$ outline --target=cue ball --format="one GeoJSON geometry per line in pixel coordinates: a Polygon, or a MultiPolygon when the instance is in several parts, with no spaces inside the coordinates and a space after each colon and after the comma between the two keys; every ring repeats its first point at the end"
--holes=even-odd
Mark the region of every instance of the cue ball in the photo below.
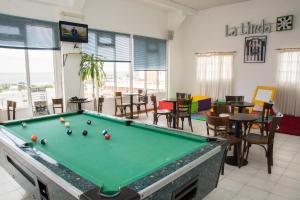
{"type": "Polygon", "coordinates": [[[65,122],[65,127],[69,128],[70,127],[70,123],[69,122],[65,122]]]}
{"type": "Polygon", "coordinates": [[[32,141],[36,142],[38,138],[36,135],[32,135],[31,138],[32,141]]]}
{"type": "Polygon", "coordinates": [[[41,140],[41,144],[45,145],[47,142],[47,140],[45,138],[41,140]]]}
{"type": "Polygon", "coordinates": [[[69,129],[67,132],[68,135],[71,135],[72,134],[72,130],[69,129]]]}
{"type": "Polygon", "coordinates": [[[105,134],[105,139],[108,140],[111,138],[110,134],[106,133],[108,134],[105,134]]]}
{"type": "Polygon", "coordinates": [[[27,124],[24,122],[22,122],[21,125],[24,129],[25,128],[27,127],[27,124]]]}
{"type": "Polygon", "coordinates": [[[89,131],[85,130],[81,133],[85,136],[89,133],[87,132],[89,131]]]}
{"type": "Polygon", "coordinates": [[[108,132],[105,128],[102,132],[102,135],[104,135],[108,133],[108,132]]]}
{"type": "Polygon", "coordinates": [[[91,123],[91,120],[87,120],[87,124],[90,125],[91,125],[92,121],[91,123]]]}

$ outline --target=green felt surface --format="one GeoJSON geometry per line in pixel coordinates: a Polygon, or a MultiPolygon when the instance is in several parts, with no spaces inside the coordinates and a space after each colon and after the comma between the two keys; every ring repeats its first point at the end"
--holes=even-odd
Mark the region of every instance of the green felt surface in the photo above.
{"type": "Polygon", "coordinates": [[[27,127],[23,128],[20,121],[6,124],[5,127],[11,132],[27,142],[31,142],[31,135],[36,134],[40,140],[45,137],[48,142],[45,146],[39,142],[35,143],[35,147],[75,172],[99,186],[103,186],[108,190],[114,191],[137,180],[193,151],[199,149],[207,144],[205,139],[200,137],[186,136],[178,132],[133,123],[131,126],[126,126],[124,121],[116,120],[87,113],[81,114],[64,114],[65,121],[70,123],[73,132],[70,136],[66,134],[67,128],[59,121],[60,115],[30,120],[26,121],[27,127]],[[105,140],[101,133],[103,129],[108,129],[111,136],[111,140],[105,140]],[[82,130],[87,130],[89,135],[85,137],[82,135],[82,130]],[[86,120],[91,120],[93,124],[87,125],[86,120]]]}

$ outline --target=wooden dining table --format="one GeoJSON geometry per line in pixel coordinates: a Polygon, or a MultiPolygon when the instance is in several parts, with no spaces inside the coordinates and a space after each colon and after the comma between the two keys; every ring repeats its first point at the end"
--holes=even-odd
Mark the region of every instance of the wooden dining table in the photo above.
{"type": "MultiPolygon", "coordinates": [[[[244,125],[244,134],[245,134],[248,128],[249,123],[252,122],[253,122],[260,118],[259,117],[258,115],[243,113],[237,113],[229,115],[229,117],[230,121],[234,122],[235,126],[235,132],[234,130],[235,137],[243,139],[243,134],[242,125],[244,125]]],[[[238,166],[238,160],[237,151],[237,147],[235,146],[234,145],[233,156],[227,156],[226,161],[227,164],[235,166],[238,166]]],[[[242,161],[241,165],[243,166],[248,164],[248,162],[243,160],[242,161]]]]}
{"type": "Polygon", "coordinates": [[[256,106],[252,103],[248,102],[231,102],[233,103],[228,103],[233,107],[237,107],[238,109],[238,113],[242,113],[243,109],[246,108],[252,107],[256,106]]]}

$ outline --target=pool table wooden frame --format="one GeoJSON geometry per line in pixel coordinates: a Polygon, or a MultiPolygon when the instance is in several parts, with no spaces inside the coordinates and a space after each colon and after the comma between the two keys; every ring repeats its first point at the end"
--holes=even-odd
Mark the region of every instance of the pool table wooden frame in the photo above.
{"type": "MultiPolygon", "coordinates": [[[[36,198],[44,200],[64,199],[69,200],[77,199],[84,200],[88,200],[92,199],[99,200],[135,200],[139,199],[156,200],[178,200],[185,199],[184,194],[191,199],[201,199],[217,186],[221,165],[224,155],[224,150],[227,144],[225,140],[220,140],[214,141],[197,151],[181,159],[180,162],[175,162],[133,183],[122,189],[120,195],[110,198],[104,198],[99,195],[99,188],[54,160],[40,151],[27,148],[21,148],[15,144],[20,145],[24,143],[21,139],[13,135],[3,128],[0,128],[0,163],[27,191],[32,193],[36,198]],[[62,172],[69,172],[67,177],[62,177],[62,172]]],[[[118,120],[122,119],[88,111],[83,112],[92,113],[101,117],[108,117],[118,120]]],[[[149,124],[147,126],[159,129],[168,129],[150,124],[149,124]]],[[[183,134],[192,134],[182,131],[170,129],[183,134]]]]}

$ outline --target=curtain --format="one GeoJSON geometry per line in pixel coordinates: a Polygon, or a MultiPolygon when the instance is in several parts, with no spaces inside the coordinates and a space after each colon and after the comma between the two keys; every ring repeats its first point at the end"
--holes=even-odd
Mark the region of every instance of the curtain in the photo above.
{"type": "Polygon", "coordinates": [[[166,40],[152,38],[141,36],[134,35],[133,39],[134,43],[134,67],[134,71],[165,71],[167,66],[166,65],[166,40]]]}
{"type": "Polygon", "coordinates": [[[232,90],[232,77],[233,59],[233,55],[224,55],[199,55],[197,59],[197,80],[200,86],[200,94],[209,96],[213,99],[224,99],[226,95],[230,95],[232,90]]]}
{"type": "Polygon", "coordinates": [[[5,48],[33,49],[60,50],[59,34],[58,27],[58,23],[51,22],[33,19],[26,18],[0,14],[0,47],[5,48]]]}
{"type": "Polygon", "coordinates": [[[283,52],[279,53],[279,64],[277,74],[277,86],[276,105],[276,109],[281,112],[285,114],[300,116],[300,51],[298,52],[283,52]]]}
{"type": "Polygon", "coordinates": [[[103,56],[105,62],[129,62],[131,61],[130,56],[130,35],[127,34],[111,32],[98,30],[89,29],[89,33],[88,31],[89,36],[88,43],[84,44],[82,44],[83,48],[83,52],[91,54],[99,55],[103,56]]]}

